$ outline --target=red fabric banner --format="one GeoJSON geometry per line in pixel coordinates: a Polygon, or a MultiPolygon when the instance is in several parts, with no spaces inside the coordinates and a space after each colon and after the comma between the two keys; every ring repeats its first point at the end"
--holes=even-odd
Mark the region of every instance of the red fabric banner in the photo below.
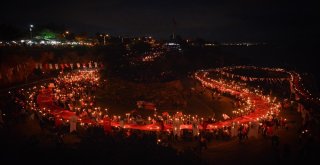
{"type": "Polygon", "coordinates": [[[104,117],[103,120],[104,131],[108,133],[110,133],[112,131],[111,122],[110,118],[108,117],[104,117]]]}

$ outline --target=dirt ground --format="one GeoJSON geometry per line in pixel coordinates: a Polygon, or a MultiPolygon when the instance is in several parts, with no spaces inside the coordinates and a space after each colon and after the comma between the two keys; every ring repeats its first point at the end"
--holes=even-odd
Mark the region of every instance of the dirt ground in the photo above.
{"type": "Polygon", "coordinates": [[[212,95],[211,91],[202,87],[191,79],[183,79],[172,82],[150,84],[143,86],[141,84],[126,82],[118,80],[110,80],[108,85],[106,85],[105,90],[99,90],[96,95],[97,104],[102,107],[107,107],[110,114],[123,115],[137,108],[136,101],[143,100],[155,103],[156,104],[158,113],[167,112],[171,114],[181,110],[185,114],[198,115],[202,117],[211,117],[214,115],[217,120],[222,120],[222,113],[231,114],[234,109],[233,104],[234,100],[228,97],[221,96],[217,94],[212,95]]]}

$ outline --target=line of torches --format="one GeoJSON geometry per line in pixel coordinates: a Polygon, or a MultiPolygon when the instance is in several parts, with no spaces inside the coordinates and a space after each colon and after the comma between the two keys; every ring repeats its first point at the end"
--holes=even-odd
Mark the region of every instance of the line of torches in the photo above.
{"type": "MultiPolygon", "coordinates": [[[[262,91],[255,89],[252,91],[245,87],[247,85],[244,83],[236,82],[234,81],[220,78],[217,80],[213,79],[209,76],[212,71],[213,70],[202,70],[200,71],[195,73],[195,78],[200,81],[203,86],[212,89],[216,89],[219,91],[228,93],[232,95],[236,95],[240,96],[245,103],[246,106],[243,108],[233,112],[234,113],[241,113],[245,112],[244,114],[246,115],[251,113],[254,109],[261,108],[254,104],[256,103],[252,103],[254,99],[250,98],[250,96],[256,98],[256,97],[261,99],[268,104],[263,108],[268,108],[268,111],[264,112],[266,113],[257,118],[252,121],[258,121],[266,119],[275,114],[278,114],[280,109],[280,103],[276,102],[276,96],[272,99],[270,96],[266,96],[262,94],[262,91]]],[[[232,125],[234,126],[235,124],[233,121],[232,125]]]]}
{"type": "MultiPolygon", "coordinates": [[[[85,112],[96,122],[83,123],[83,118],[79,117],[78,120],[81,126],[86,125],[94,125],[103,123],[103,118],[107,116],[111,119],[112,122],[117,122],[126,121],[126,124],[135,124],[136,122],[130,113],[126,113],[125,117],[113,115],[108,116],[108,109],[99,107],[94,105],[95,96],[88,97],[86,94],[82,95],[79,91],[83,91],[86,89],[91,88],[91,85],[96,85],[98,88],[100,79],[98,71],[94,69],[92,70],[83,70],[75,72],[65,73],[61,73],[55,80],[55,86],[52,91],[54,93],[48,93],[48,102],[52,102],[50,94],[59,99],[64,99],[68,97],[74,98],[76,94],[80,99],[74,101],[79,103],[79,105],[72,108],[72,111],[78,111],[80,116],[85,112]],[[63,88],[67,83],[68,89],[61,89],[63,88]],[[88,100],[91,103],[83,103],[88,100]],[[69,92],[62,92],[63,90],[67,90],[69,92]]],[[[233,111],[232,118],[248,115],[256,109],[255,103],[253,97],[260,99],[267,103],[266,107],[261,108],[269,108],[264,114],[255,119],[252,119],[252,122],[263,120],[278,112],[280,107],[280,104],[276,102],[276,98],[273,99],[269,96],[264,96],[261,91],[255,89],[251,91],[243,85],[245,84],[233,81],[229,81],[221,79],[215,80],[209,77],[209,71],[200,71],[195,73],[195,78],[200,81],[203,86],[209,88],[217,90],[217,92],[230,94],[239,100],[241,106],[242,107],[233,111]]],[[[201,117],[197,115],[189,115],[178,112],[172,115],[169,114],[165,115],[158,115],[156,111],[155,111],[154,115],[148,117],[144,120],[144,124],[154,124],[158,120],[162,120],[166,124],[170,124],[174,125],[177,120],[186,125],[195,123],[197,124],[201,124],[206,120],[210,118],[213,122],[214,118],[210,117],[201,117]]],[[[49,107],[39,107],[35,101],[34,101],[40,92],[47,90],[47,84],[41,85],[43,86],[30,88],[24,92],[29,96],[27,101],[28,109],[35,111],[44,117],[49,116],[53,117],[52,114],[54,110],[49,107]]],[[[219,127],[213,124],[208,124],[208,129],[216,128],[219,127]]],[[[69,120],[64,120],[62,118],[58,119],[65,122],[69,122],[69,120]]],[[[231,123],[222,126],[230,126],[231,123]]],[[[158,130],[160,127],[153,127],[158,130]]],[[[233,127],[236,123],[232,122],[233,127]]]]}
{"type": "Polygon", "coordinates": [[[311,101],[314,101],[319,103],[320,99],[319,97],[312,96],[308,89],[305,88],[303,82],[302,84],[302,79],[300,74],[294,71],[288,71],[284,69],[280,68],[257,67],[255,67],[257,66],[231,66],[227,67],[224,67],[216,69],[211,70],[211,71],[215,71],[222,75],[229,77],[239,78],[244,77],[248,80],[252,79],[253,80],[267,80],[265,79],[275,80],[288,81],[293,84],[293,89],[300,95],[304,97],[304,99],[311,101]],[[239,75],[231,72],[238,69],[257,70],[272,72],[277,72],[288,76],[284,76],[279,78],[262,78],[239,75]]]}

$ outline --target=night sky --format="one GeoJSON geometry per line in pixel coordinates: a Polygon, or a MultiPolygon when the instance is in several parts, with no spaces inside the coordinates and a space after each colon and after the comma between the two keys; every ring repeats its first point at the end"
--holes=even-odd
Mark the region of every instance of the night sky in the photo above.
{"type": "Polygon", "coordinates": [[[209,1],[199,0],[183,0],[179,1],[161,0],[154,1],[148,0],[130,0],[126,1],[120,0],[71,0],[67,1],[57,0],[52,1],[46,0],[38,1],[32,0],[24,1],[10,0],[0,5],[0,17],[1,23],[12,24],[21,27],[26,27],[31,23],[35,25],[52,23],[67,26],[71,31],[80,32],[89,32],[93,34],[96,32],[105,32],[115,35],[151,35],[160,38],[168,38],[173,29],[173,20],[175,20],[177,29],[176,30],[183,38],[194,37],[199,37],[211,40],[220,41],[290,41],[295,40],[300,41],[314,40],[319,37],[319,11],[317,5],[305,0],[301,1],[283,0],[213,0],[209,1]]]}

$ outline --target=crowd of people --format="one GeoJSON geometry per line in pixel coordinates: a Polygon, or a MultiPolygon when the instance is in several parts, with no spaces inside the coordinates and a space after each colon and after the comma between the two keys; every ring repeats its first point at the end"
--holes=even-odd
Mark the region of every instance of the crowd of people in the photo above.
{"type": "MultiPolygon", "coordinates": [[[[228,125],[207,129],[208,125],[216,123],[210,118],[205,118],[183,114],[179,112],[171,116],[167,113],[153,115],[142,119],[145,122],[139,122],[139,116],[131,114],[124,117],[120,116],[111,116],[106,109],[95,106],[95,92],[105,83],[99,79],[98,72],[92,70],[90,71],[80,71],[60,74],[53,82],[53,84],[47,84],[50,88],[50,96],[55,107],[60,107],[60,110],[67,110],[75,113],[80,118],[87,118],[97,123],[103,120],[105,117],[110,115],[111,122],[116,122],[121,124],[111,127],[111,131],[106,133],[103,125],[99,124],[81,124],[80,120],[76,131],[72,133],[84,139],[87,137],[97,137],[101,136],[109,138],[110,141],[115,141],[123,143],[137,143],[134,141],[145,141],[150,145],[159,144],[157,146],[170,147],[172,143],[183,141],[192,141],[198,144],[194,147],[194,151],[201,151],[208,148],[208,142],[223,140],[238,139],[240,143],[244,142],[250,137],[264,137],[271,140],[273,146],[279,146],[279,140],[278,129],[288,129],[288,125],[285,118],[279,116],[278,113],[269,113],[265,116],[253,122],[241,123],[236,122],[231,125],[228,125]],[[160,127],[160,131],[147,131],[143,130],[126,128],[125,124],[143,125],[148,124],[156,124],[160,127]],[[189,127],[180,129],[176,132],[174,128],[179,128],[183,125],[192,125],[191,130],[189,127]],[[172,129],[166,129],[165,125],[173,125],[172,129]],[[178,122],[175,121],[178,117],[178,122]]],[[[18,116],[23,116],[38,121],[41,128],[47,130],[57,133],[57,138],[56,142],[58,146],[63,145],[63,136],[70,134],[70,121],[65,120],[57,126],[56,120],[57,116],[51,113],[47,110],[41,109],[37,99],[41,91],[48,91],[47,87],[32,87],[25,89],[21,89],[10,91],[11,100],[7,105],[8,111],[2,111],[0,114],[7,114],[9,110],[18,116]]],[[[310,138],[310,134],[309,130],[303,129],[300,137],[302,143],[307,143],[310,138]]],[[[4,125],[4,120],[0,117],[0,125],[4,125]]]]}
{"type": "Polygon", "coordinates": [[[71,111],[74,112],[81,117],[87,117],[93,120],[101,120],[106,113],[107,109],[101,109],[101,107],[97,107],[95,103],[95,92],[103,85],[104,81],[99,81],[98,70],[91,70],[89,71],[84,71],[72,72],[61,74],[55,79],[52,89],[54,95],[53,100],[54,104],[58,106],[71,111]]]}

